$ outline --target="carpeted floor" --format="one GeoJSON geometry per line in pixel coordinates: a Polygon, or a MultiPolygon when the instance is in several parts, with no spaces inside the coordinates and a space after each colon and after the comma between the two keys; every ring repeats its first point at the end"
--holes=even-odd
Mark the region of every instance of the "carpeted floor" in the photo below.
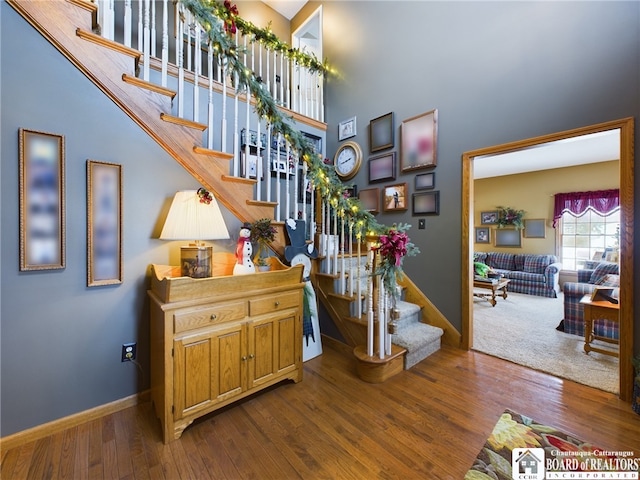
{"type": "Polygon", "coordinates": [[[525,416],[509,410],[504,411],[472,466],[465,476],[464,480],[511,480],[517,478],[536,479],[557,478],[638,478],[632,476],[637,470],[637,460],[627,457],[625,452],[607,452],[602,449],[559,430],[554,427],[540,424],[525,416]],[[613,471],[623,472],[623,475],[604,474],[613,471]],[[578,472],[591,472],[590,476],[579,476],[578,472]]]}
{"type": "Polygon", "coordinates": [[[497,305],[493,308],[488,301],[474,297],[473,329],[474,333],[472,349],[563,378],[613,393],[619,393],[619,373],[618,358],[594,352],[584,354],[582,337],[557,331],[556,328],[563,317],[563,295],[556,299],[516,293],[508,293],[508,298],[497,297],[497,305]]]}

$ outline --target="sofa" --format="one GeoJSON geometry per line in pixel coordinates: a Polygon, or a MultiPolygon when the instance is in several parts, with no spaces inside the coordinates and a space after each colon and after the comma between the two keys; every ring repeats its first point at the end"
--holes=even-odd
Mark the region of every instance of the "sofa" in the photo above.
{"type": "MultiPolygon", "coordinates": [[[[595,262],[590,265],[595,268],[587,268],[577,271],[578,277],[578,282],[567,282],[563,285],[564,301],[564,317],[558,329],[566,333],[584,336],[584,328],[583,307],[580,302],[584,295],[592,293],[596,286],[603,286],[614,287],[613,297],[619,296],[619,267],[618,263],[600,262],[595,262]]],[[[594,320],[594,333],[605,338],[619,339],[619,324],[605,319],[594,320]]]]}
{"type": "Polygon", "coordinates": [[[557,257],[553,255],[535,254],[520,254],[497,252],[475,252],[474,261],[486,264],[495,272],[511,280],[508,286],[507,291],[553,298],[557,298],[560,291],[559,282],[559,274],[562,264],[557,261],[557,257]]]}

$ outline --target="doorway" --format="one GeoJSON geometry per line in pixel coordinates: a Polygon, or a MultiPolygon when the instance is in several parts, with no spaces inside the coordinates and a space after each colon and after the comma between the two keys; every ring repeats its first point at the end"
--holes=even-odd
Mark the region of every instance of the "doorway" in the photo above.
{"type": "Polygon", "coordinates": [[[620,210],[621,214],[620,237],[620,335],[619,390],[621,399],[627,401],[631,400],[633,384],[633,367],[631,363],[633,352],[633,222],[634,208],[633,147],[634,125],[633,117],[576,129],[518,141],[463,153],[462,191],[463,195],[462,212],[462,347],[468,349],[472,348],[473,338],[473,275],[472,260],[473,232],[473,177],[474,159],[481,156],[501,154],[534,147],[553,141],[571,139],[582,135],[620,129],[620,210]]]}

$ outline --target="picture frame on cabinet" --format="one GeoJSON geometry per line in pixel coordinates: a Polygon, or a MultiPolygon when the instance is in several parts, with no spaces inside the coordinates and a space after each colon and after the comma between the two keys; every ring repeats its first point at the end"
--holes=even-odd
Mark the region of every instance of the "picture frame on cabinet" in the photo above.
{"type": "Polygon", "coordinates": [[[403,172],[434,167],[437,165],[437,110],[435,109],[430,111],[416,116],[403,121],[401,125],[401,170],[403,172]]]}
{"type": "Polygon", "coordinates": [[[439,215],[439,191],[433,191],[431,192],[422,192],[414,193],[412,197],[412,216],[425,215],[439,215]]]}
{"type": "Polygon", "coordinates": [[[363,189],[358,193],[358,197],[364,210],[374,214],[377,214],[379,211],[380,192],[379,188],[370,188],[366,189],[363,189]]]}
{"type": "Polygon", "coordinates": [[[418,174],[415,176],[415,190],[427,190],[435,188],[435,172],[428,173],[418,174]]]}
{"type": "Polygon", "coordinates": [[[122,242],[122,166],[118,164],[92,160],[87,160],[87,285],[91,287],[118,284],[122,283],[123,275],[122,242]]]}
{"type": "Polygon", "coordinates": [[[390,180],[395,180],[396,176],[396,155],[394,151],[389,153],[370,158],[368,161],[368,179],[370,183],[380,182],[390,180]]]}
{"type": "Polygon", "coordinates": [[[65,140],[63,135],[19,128],[19,183],[20,271],[64,269],[66,264],[65,219],[65,140]]]}
{"type": "Polygon", "coordinates": [[[340,141],[356,136],[356,118],[355,116],[340,122],[338,128],[338,140],[340,141]]]}
{"type": "Polygon", "coordinates": [[[383,210],[387,212],[394,211],[402,211],[407,209],[407,183],[401,183],[399,184],[385,186],[383,193],[383,210]]]}
{"type": "Polygon", "coordinates": [[[389,113],[376,118],[370,121],[369,126],[369,134],[370,152],[373,153],[395,147],[394,146],[394,121],[393,112],[389,113]]]}

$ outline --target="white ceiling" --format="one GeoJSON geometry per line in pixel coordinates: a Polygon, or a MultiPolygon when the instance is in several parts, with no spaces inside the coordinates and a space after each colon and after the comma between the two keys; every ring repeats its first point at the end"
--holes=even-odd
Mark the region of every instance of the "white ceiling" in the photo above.
{"type": "Polygon", "coordinates": [[[307,0],[262,0],[263,4],[264,3],[285,17],[290,20],[298,13],[307,2],[307,0]]]}
{"type": "Polygon", "coordinates": [[[556,141],[514,152],[491,156],[482,156],[474,158],[474,178],[476,179],[515,174],[533,171],[567,167],[585,164],[616,160],[620,159],[620,149],[619,130],[613,130],[556,141]]]}

